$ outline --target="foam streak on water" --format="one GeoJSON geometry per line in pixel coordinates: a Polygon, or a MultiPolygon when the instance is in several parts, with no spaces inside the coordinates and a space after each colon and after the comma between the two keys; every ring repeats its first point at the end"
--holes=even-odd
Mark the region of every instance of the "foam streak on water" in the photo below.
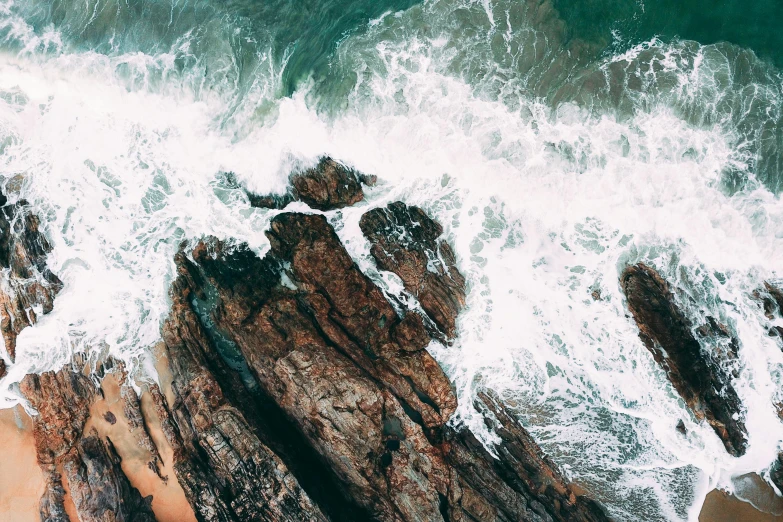
{"type": "Polygon", "coordinates": [[[517,407],[521,419],[556,462],[609,506],[618,520],[695,520],[704,495],[713,485],[731,486],[730,476],[765,469],[774,458],[783,433],[773,405],[781,399],[783,352],[762,326],[765,320],[751,294],[763,280],[783,276],[783,204],[758,170],[768,157],[756,131],[777,121],[778,89],[768,74],[742,79],[725,52],[690,42],[652,42],[603,58],[585,42],[566,42],[560,19],[547,3],[441,0],[399,11],[383,9],[361,29],[345,36],[332,57],[328,74],[301,85],[292,97],[280,97],[287,55],[254,40],[231,44],[233,17],[218,18],[208,35],[197,15],[187,27],[188,2],[154,3],[170,10],[166,46],[110,46],[97,50],[75,45],[74,21],[64,33],[56,23],[31,24],[28,4],[3,3],[0,13],[0,179],[11,196],[30,199],[54,245],[48,265],[66,283],[53,312],[19,337],[18,357],[0,391],[5,406],[19,401],[16,382],[27,372],[58,368],[74,351],[109,352],[152,378],[149,350],[158,340],[168,309],[167,288],[174,274],[173,256],[182,242],[209,234],[248,242],[261,254],[268,246],[263,234],[273,212],[256,209],[219,173],[233,170],[242,183],[257,192],[282,191],[290,168],[327,153],[381,179],[364,204],[328,215],[357,262],[391,294],[404,293],[395,277],[377,273],[357,223],[365,209],[399,199],[422,206],[443,224],[469,282],[468,308],[460,320],[457,344],[430,347],[457,386],[460,402],[458,419],[485,437],[470,401],[478,386],[492,386],[517,407]],[[642,260],[686,292],[679,298],[696,326],[712,314],[741,339],[737,390],[746,408],[751,447],[743,459],[730,458],[710,427],[696,422],[639,339],[617,283],[622,267],[642,260]],[[673,428],[681,418],[689,431],[685,438],[673,428]]]}

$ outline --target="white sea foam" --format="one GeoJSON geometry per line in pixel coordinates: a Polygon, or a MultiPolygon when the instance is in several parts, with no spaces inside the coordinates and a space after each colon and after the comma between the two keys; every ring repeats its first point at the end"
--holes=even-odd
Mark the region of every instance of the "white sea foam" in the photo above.
{"type": "MultiPolygon", "coordinates": [[[[328,117],[314,110],[305,89],[267,109],[261,124],[235,131],[258,120],[252,108],[189,86],[167,55],[106,57],[95,53],[0,56],[0,93],[18,94],[0,97],[0,138],[13,137],[0,158],[1,177],[24,176],[21,195],[33,203],[54,246],[48,266],[66,282],[52,312],[19,336],[17,361],[1,384],[4,405],[18,401],[15,383],[27,372],[58,368],[75,351],[107,350],[143,373],[168,311],[167,290],[173,276],[173,256],[181,242],[208,234],[245,241],[262,254],[270,212],[250,208],[241,193],[221,184],[218,173],[232,170],[243,184],[257,192],[280,192],[292,167],[327,153],[381,179],[363,204],[328,215],[352,255],[391,294],[405,294],[397,278],[376,271],[357,224],[365,209],[399,199],[423,207],[443,224],[469,283],[468,307],[459,320],[459,338],[453,346],[429,346],[457,386],[460,402],[458,420],[487,438],[471,404],[477,386],[493,387],[515,404],[522,420],[550,455],[610,506],[619,519],[696,519],[703,496],[716,485],[732,488],[731,476],[765,469],[775,457],[783,429],[773,406],[781,397],[782,352],[762,326],[765,320],[751,294],[764,279],[783,276],[783,202],[757,182],[732,195],[721,185],[726,170],[752,171],[752,164],[729,128],[696,126],[666,104],[646,105],[630,117],[592,111],[568,102],[555,109],[512,89],[494,97],[488,85],[471,85],[449,71],[449,60],[459,55],[448,38],[435,32],[389,40],[357,39],[356,44],[368,61],[357,66],[359,80],[341,112],[328,117]],[[681,300],[697,326],[708,314],[729,325],[741,341],[737,390],[746,409],[750,446],[745,458],[731,458],[711,428],[695,421],[643,344],[625,306],[617,279],[624,266],[641,261],[654,266],[690,296],[681,300]],[[158,81],[128,82],[128,71],[153,71],[158,81]],[[689,430],[685,438],[674,429],[681,418],[689,430]],[[235,111],[232,127],[223,125],[229,111],[235,111]]],[[[692,68],[680,71],[677,60],[666,61],[687,88],[710,76],[704,52],[692,68]]],[[[371,25],[380,34],[404,20],[384,15],[371,25]]],[[[494,14],[491,26],[510,31],[510,17],[494,14]]],[[[657,40],[613,60],[633,61],[657,40]]],[[[262,92],[272,92],[280,72],[272,68],[262,92]]],[[[20,26],[15,34],[24,41],[39,37],[20,26]]],[[[476,7],[491,12],[490,1],[476,7]]]]}

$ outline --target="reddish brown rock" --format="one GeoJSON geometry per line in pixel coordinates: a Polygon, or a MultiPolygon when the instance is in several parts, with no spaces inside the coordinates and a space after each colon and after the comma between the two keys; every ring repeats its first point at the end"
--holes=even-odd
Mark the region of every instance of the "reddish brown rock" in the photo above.
{"type": "Polygon", "coordinates": [[[401,278],[406,289],[418,299],[421,305],[438,328],[448,339],[456,336],[456,317],[465,303],[465,279],[456,267],[456,258],[450,245],[441,237],[443,232],[441,225],[433,220],[420,208],[395,201],[384,208],[376,208],[363,215],[360,221],[361,230],[371,245],[371,253],[380,269],[393,272],[401,278]]]}
{"type": "MultiPolygon", "coordinates": [[[[191,307],[190,290],[182,286],[187,279],[187,273],[175,282],[174,301],[171,317],[164,327],[164,335],[173,377],[172,388],[176,401],[170,405],[155,387],[151,388],[164,434],[175,451],[174,468],[187,497],[201,521],[241,521],[250,520],[288,521],[322,521],[326,519],[305,493],[278,456],[262,443],[239,409],[227,401],[218,379],[222,379],[226,389],[245,390],[241,380],[227,367],[214,348],[215,339],[205,331],[191,307]]],[[[253,401],[252,395],[243,397],[243,401],[253,401]]]]}
{"type": "Polygon", "coordinates": [[[252,206],[264,208],[283,208],[293,201],[302,201],[314,209],[326,211],[350,206],[363,200],[364,196],[362,184],[373,186],[376,180],[374,176],[363,175],[328,157],[322,157],[315,167],[290,175],[291,189],[285,195],[273,195],[261,196],[253,194],[248,194],[252,206]]]}
{"type": "Polygon", "coordinates": [[[15,356],[16,338],[23,328],[36,322],[39,315],[48,313],[52,310],[54,297],[62,287],[62,282],[46,267],[46,257],[52,247],[40,230],[38,217],[31,213],[26,202],[22,200],[12,205],[0,206],[0,331],[4,339],[6,349],[12,362],[15,356]]]}
{"type": "Polygon", "coordinates": [[[66,489],[73,509],[81,522],[118,521],[151,522],[155,520],[150,505],[151,498],[142,498],[138,491],[131,486],[120,465],[120,460],[110,440],[103,440],[94,432],[84,433],[90,407],[98,399],[98,389],[94,381],[78,366],[68,366],[60,371],[26,376],[21,384],[21,391],[38,413],[34,418],[33,430],[39,463],[46,477],[47,488],[40,506],[41,520],[68,521],[66,489]]]}
{"type": "MultiPolygon", "coordinates": [[[[743,419],[742,404],[731,382],[731,375],[705,350],[694,336],[690,323],[678,307],[668,283],[653,269],[641,263],[626,268],[621,276],[620,282],[627,299],[628,306],[640,330],[640,337],[658,363],[666,372],[674,387],[699,419],[706,419],[723,442],[728,452],[735,456],[744,455],[747,444],[747,433],[743,419]]],[[[726,330],[715,323],[706,326],[703,331],[704,336],[730,337],[726,330]]]]}
{"type": "Polygon", "coordinates": [[[199,521],[219,522],[270,521],[563,521],[608,521],[600,505],[576,493],[516,419],[492,393],[481,394],[476,404],[500,442],[488,450],[469,430],[447,425],[457,406],[455,393],[447,377],[426,349],[432,333],[453,332],[453,319],[464,302],[464,285],[439,226],[405,207],[411,238],[399,244],[380,238],[401,251],[399,270],[411,269],[426,289],[418,294],[440,330],[428,330],[422,316],[412,311],[397,312],[367,276],[354,263],[323,216],[285,213],[274,217],[268,235],[272,249],[261,259],[246,247],[209,239],[176,256],[177,276],[171,288],[172,310],[163,328],[162,356],[169,362],[163,387],[144,382],[141,402],[121,365],[109,360],[91,371],[82,363],[24,379],[20,390],[38,412],[33,429],[38,459],[48,484],[40,508],[42,520],[153,521],[150,497],[143,498],[122,468],[118,449],[106,435],[126,428],[134,434],[131,440],[149,459],[147,473],[166,482],[160,467],[170,470],[199,521]],[[420,260],[432,254],[445,261],[434,279],[420,273],[420,260]],[[103,403],[110,387],[113,411],[103,403]],[[416,226],[428,226],[429,232],[420,236],[416,226]],[[165,464],[155,441],[165,449],[165,464]]]}
{"type": "MultiPolygon", "coordinates": [[[[176,384],[183,371],[177,367],[184,351],[198,355],[220,382],[226,398],[240,390],[239,397],[231,399],[257,433],[272,439],[282,436],[245,396],[277,406],[282,415],[274,425],[284,425],[297,450],[270,441],[293,472],[309,467],[333,477],[339,491],[334,498],[313,490],[312,497],[331,520],[431,521],[489,520],[608,520],[598,504],[576,495],[529,435],[497,401],[482,397],[488,421],[502,441],[494,450],[504,458],[495,459],[467,429],[455,430],[445,424],[457,405],[449,380],[425,349],[427,335],[419,316],[399,317],[376,286],[354,264],[323,216],[283,213],[273,219],[268,235],[272,248],[263,260],[243,246],[233,246],[211,239],[196,246],[191,257],[177,256],[179,277],[171,292],[175,303],[165,334],[175,377],[174,385],[183,395],[203,386],[203,382],[176,384]],[[352,518],[335,517],[337,499],[341,510],[355,509],[352,518]],[[291,453],[311,455],[311,462],[299,460],[291,453]]],[[[203,495],[203,484],[193,482],[193,496],[203,495]]],[[[180,481],[187,480],[179,469],[180,481]]]]}

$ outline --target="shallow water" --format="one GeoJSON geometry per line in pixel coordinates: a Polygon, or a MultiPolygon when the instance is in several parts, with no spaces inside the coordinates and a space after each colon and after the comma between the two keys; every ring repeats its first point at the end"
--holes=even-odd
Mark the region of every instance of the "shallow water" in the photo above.
{"type": "MultiPolygon", "coordinates": [[[[459,389],[459,418],[486,437],[472,412],[471,396],[479,386],[492,386],[516,405],[522,421],[567,473],[606,504],[618,520],[695,520],[706,492],[717,485],[733,488],[731,477],[768,468],[783,435],[773,404],[782,400],[783,353],[763,327],[764,316],[750,295],[763,279],[783,278],[783,204],[781,200],[781,78],[773,52],[777,35],[760,16],[757,32],[729,28],[705,34],[712,21],[693,23],[655,11],[650,3],[428,0],[424,2],[245,2],[102,0],[41,2],[0,0],[0,182],[34,204],[55,247],[48,264],[66,282],[52,313],[20,335],[17,361],[0,385],[6,406],[19,401],[16,382],[27,372],[58,368],[74,351],[110,352],[144,375],[155,378],[151,353],[168,310],[167,288],[174,275],[173,256],[181,242],[209,234],[246,241],[261,254],[268,248],[263,232],[274,212],[253,208],[222,173],[229,171],[255,192],[283,191],[289,170],[327,153],[382,180],[360,206],[328,214],[355,260],[391,293],[402,292],[394,277],[376,272],[357,223],[365,209],[399,199],[422,206],[443,224],[469,282],[469,307],[459,321],[459,341],[452,347],[430,346],[459,389]],[[712,314],[737,334],[741,342],[736,388],[747,410],[750,447],[745,458],[731,458],[710,427],[697,423],[640,341],[617,284],[623,266],[641,261],[652,265],[684,291],[681,302],[696,325],[712,314]],[[686,438],[673,429],[681,418],[689,431],[686,438]],[[593,25],[581,5],[595,5],[593,25]]],[[[698,3],[688,3],[697,19],[702,13],[698,3]]]]}

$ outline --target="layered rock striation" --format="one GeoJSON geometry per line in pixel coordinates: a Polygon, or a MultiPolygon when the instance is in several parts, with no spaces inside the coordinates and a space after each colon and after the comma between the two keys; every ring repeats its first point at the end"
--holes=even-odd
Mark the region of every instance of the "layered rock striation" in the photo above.
{"type": "MultiPolygon", "coordinates": [[[[445,520],[607,520],[599,505],[575,493],[534,441],[495,398],[484,394],[478,404],[502,442],[493,449],[502,457],[496,460],[468,429],[455,429],[446,424],[456,407],[456,397],[448,379],[425,348],[430,339],[422,318],[414,310],[398,315],[375,284],[358,269],[323,216],[289,213],[274,217],[268,235],[272,250],[262,259],[242,245],[233,246],[212,238],[197,245],[190,256],[181,253],[177,259],[180,276],[174,286],[175,307],[163,336],[169,349],[219,353],[225,361],[236,363],[244,377],[229,374],[220,378],[223,391],[240,385],[245,393],[278,407],[285,423],[296,435],[297,452],[281,450],[283,460],[290,463],[293,452],[317,455],[314,467],[334,478],[342,509],[354,508],[354,519],[392,521],[445,520]],[[180,326],[197,318],[203,326],[200,337],[193,335],[194,329],[180,326]]],[[[259,433],[276,436],[245,400],[236,405],[259,433]]],[[[325,514],[335,513],[334,499],[303,485],[325,514]]],[[[290,469],[296,470],[302,463],[291,462],[290,469]]]]}
{"type": "Polygon", "coordinates": [[[456,320],[459,312],[465,304],[466,291],[465,279],[457,268],[455,255],[450,245],[442,238],[443,230],[441,225],[429,217],[421,208],[394,201],[385,207],[374,209],[364,214],[360,221],[360,228],[371,246],[371,254],[380,269],[395,273],[403,282],[405,289],[417,298],[422,307],[442,335],[449,340],[456,335],[456,320]]]}

